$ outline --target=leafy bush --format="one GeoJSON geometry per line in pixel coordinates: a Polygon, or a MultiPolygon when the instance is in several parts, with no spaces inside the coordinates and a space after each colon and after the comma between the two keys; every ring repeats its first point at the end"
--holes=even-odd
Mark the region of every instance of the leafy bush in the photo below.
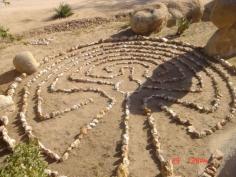
{"type": "Polygon", "coordinates": [[[191,21],[189,21],[189,20],[185,18],[180,18],[182,19],[178,19],[177,22],[178,30],[177,28],[177,33],[175,34],[179,35],[183,34],[184,31],[189,28],[189,27],[191,23],[191,21]]]}
{"type": "Polygon", "coordinates": [[[65,3],[61,3],[58,8],[55,9],[56,14],[55,15],[54,17],[57,18],[65,18],[70,16],[73,15],[72,9],[70,5],[65,3]]]}
{"type": "Polygon", "coordinates": [[[0,26],[0,38],[5,39],[10,39],[12,42],[14,39],[14,37],[11,33],[10,35],[9,29],[2,26],[0,26]]]}
{"type": "Polygon", "coordinates": [[[45,168],[47,167],[47,163],[42,159],[38,145],[34,142],[27,143],[29,144],[22,143],[16,146],[13,153],[6,158],[5,163],[6,163],[0,170],[0,176],[3,177],[47,177],[47,176],[44,172],[45,168]]]}
{"type": "Polygon", "coordinates": [[[0,37],[2,38],[6,38],[9,34],[9,29],[5,28],[2,26],[0,26],[0,37]]]}

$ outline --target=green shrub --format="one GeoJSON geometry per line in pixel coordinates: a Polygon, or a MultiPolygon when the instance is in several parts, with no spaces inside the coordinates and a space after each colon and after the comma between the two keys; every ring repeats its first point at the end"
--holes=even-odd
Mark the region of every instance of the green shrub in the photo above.
{"type": "Polygon", "coordinates": [[[47,176],[44,172],[45,168],[47,167],[47,163],[42,159],[38,145],[34,142],[27,143],[29,144],[22,143],[16,146],[13,153],[7,157],[5,161],[5,165],[0,169],[0,176],[3,177],[47,177],[47,176]]]}
{"type": "Polygon", "coordinates": [[[55,15],[54,17],[57,18],[65,18],[70,16],[73,15],[72,9],[70,5],[65,3],[61,3],[58,8],[55,9],[56,14],[55,15]]]}
{"type": "Polygon", "coordinates": [[[180,18],[182,19],[178,19],[177,22],[178,30],[177,28],[177,33],[175,34],[179,35],[183,34],[184,31],[189,28],[189,27],[191,23],[191,21],[189,21],[189,20],[185,18],[180,18]]]}
{"type": "Polygon", "coordinates": [[[9,29],[2,26],[0,26],[0,36],[1,38],[5,38],[9,36],[9,29]]]}
{"type": "Polygon", "coordinates": [[[14,40],[14,37],[11,33],[10,35],[9,29],[2,26],[0,26],[0,38],[4,39],[8,39],[12,41],[14,40]]]}

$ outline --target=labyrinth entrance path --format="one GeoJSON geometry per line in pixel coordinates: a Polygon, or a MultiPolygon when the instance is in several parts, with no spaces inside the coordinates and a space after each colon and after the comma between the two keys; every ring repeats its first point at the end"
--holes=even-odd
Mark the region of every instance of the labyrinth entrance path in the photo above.
{"type": "Polygon", "coordinates": [[[23,141],[27,138],[38,138],[40,146],[52,169],[57,169],[62,175],[87,177],[98,176],[114,176],[117,170],[121,172],[126,171],[133,177],[151,177],[158,176],[170,170],[167,161],[180,158],[180,163],[174,165],[175,174],[189,177],[197,176],[199,171],[207,164],[195,164],[189,163],[189,158],[197,158],[208,159],[210,155],[209,150],[205,145],[209,137],[220,131],[224,131],[224,127],[233,119],[236,105],[235,91],[231,76],[232,68],[226,61],[209,58],[202,53],[199,48],[181,42],[169,41],[164,38],[129,37],[102,40],[86,45],[79,45],[53,56],[45,57],[42,61],[39,71],[31,76],[21,76],[9,87],[8,94],[13,95],[18,104],[18,108],[14,115],[16,122],[14,127],[18,131],[11,131],[12,136],[20,134],[25,136],[19,141],[23,141]]]}

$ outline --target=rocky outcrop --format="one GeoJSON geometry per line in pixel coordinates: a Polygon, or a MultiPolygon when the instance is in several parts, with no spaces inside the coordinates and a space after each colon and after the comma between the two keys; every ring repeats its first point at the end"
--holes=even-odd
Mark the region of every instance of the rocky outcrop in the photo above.
{"type": "Polygon", "coordinates": [[[23,73],[31,74],[37,71],[39,64],[34,57],[31,52],[27,51],[23,52],[22,52],[16,55],[13,61],[13,63],[15,67],[18,72],[23,73]]]}
{"type": "Polygon", "coordinates": [[[131,27],[133,31],[137,34],[143,34],[141,35],[149,34],[153,32],[158,32],[162,30],[166,25],[170,27],[176,25],[176,20],[184,18],[193,23],[198,21],[202,18],[203,12],[203,3],[199,0],[180,0],[176,1],[170,0],[160,0],[160,2],[151,4],[149,7],[145,7],[145,8],[134,11],[135,12],[131,14],[131,27]]]}
{"type": "Polygon", "coordinates": [[[157,32],[161,31],[164,26],[165,26],[169,15],[167,7],[162,3],[157,3],[159,4],[155,4],[155,7],[149,7],[139,10],[135,11],[131,17],[131,19],[130,21],[132,30],[137,34],[141,34],[144,35],[149,34],[153,32],[157,32]]]}
{"type": "Polygon", "coordinates": [[[170,17],[168,20],[168,26],[172,26],[176,24],[176,20],[181,18],[185,18],[193,23],[196,22],[197,22],[201,19],[203,14],[203,9],[204,11],[202,0],[180,0],[176,1],[170,0],[163,0],[160,2],[162,2],[166,5],[171,16],[170,17]]]}
{"type": "Polygon", "coordinates": [[[222,28],[229,27],[236,23],[236,0],[215,0],[214,2],[214,6],[211,13],[210,19],[218,28],[222,28]]]}
{"type": "Polygon", "coordinates": [[[219,28],[213,35],[209,40],[204,50],[210,56],[217,56],[225,58],[228,58],[236,55],[236,4],[236,0],[215,0],[214,2],[213,9],[210,16],[211,21],[219,28]]]}

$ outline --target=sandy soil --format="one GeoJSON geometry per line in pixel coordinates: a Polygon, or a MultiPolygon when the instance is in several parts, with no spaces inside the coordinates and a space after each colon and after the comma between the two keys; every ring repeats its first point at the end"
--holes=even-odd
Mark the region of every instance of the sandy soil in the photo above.
{"type": "Polygon", "coordinates": [[[35,28],[54,23],[65,21],[65,20],[51,20],[51,18],[54,14],[54,9],[59,6],[60,2],[65,2],[71,5],[74,11],[74,15],[70,17],[66,20],[69,20],[81,18],[88,18],[97,16],[106,17],[117,12],[128,10],[133,7],[139,5],[149,2],[153,2],[150,0],[121,0],[123,1],[117,0],[101,0],[97,1],[91,0],[67,0],[63,1],[53,0],[44,1],[20,0],[12,0],[11,5],[7,6],[0,5],[0,15],[1,19],[0,20],[1,24],[9,28],[12,33],[19,33],[30,29],[35,28]]]}
{"type": "MultiPolygon", "coordinates": [[[[122,109],[121,104],[122,100],[122,96],[110,90],[108,92],[116,97],[118,103],[99,125],[91,133],[81,144],[81,148],[74,150],[69,160],[62,163],[54,163],[50,164],[50,168],[57,170],[62,174],[72,177],[103,177],[112,176],[120,157],[117,154],[117,148],[121,139],[121,129],[119,125],[121,121],[122,109]]],[[[19,52],[23,50],[30,50],[40,62],[44,56],[52,55],[79,44],[84,44],[96,41],[102,38],[107,38],[113,36],[120,36],[132,34],[127,28],[127,22],[111,22],[111,23],[99,25],[84,29],[27,37],[12,43],[3,44],[0,49],[0,93],[3,93],[8,86],[18,74],[14,69],[12,62],[12,58],[19,52]],[[53,36],[54,40],[47,46],[42,46],[26,45],[26,43],[39,38],[48,38],[53,36]]],[[[181,163],[175,166],[177,174],[181,174],[185,177],[195,177],[203,168],[206,164],[187,164],[188,158],[192,157],[201,158],[208,158],[211,152],[218,148],[222,150],[226,155],[226,160],[234,153],[235,147],[235,124],[231,124],[224,129],[209,137],[199,140],[191,139],[184,130],[174,124],[170,124],[163,113],[155,112],[154,117],[161,117],[157,125],[162,137],[163,148],[168,158],[181,157],[181,163]]],[[[47,146],[59,154],[61,154],[74,138],[78,131],[80,126],[84,125],[100,109],[105,105],[106,100],[99,97],[95,94],[88,94],[66,95],[61,94],[55,95],[47,93],[46,86],[43,90],[43,95],[46,101],[44,107],[45,111],[51,111],[60,108],[64,108],[74,103],[78,100],[83,100],[89,97],[93,97],[96,105],[92,104],[85,107],[79,111],[71,112],[59,118],[47,121],[39,122],[35,121],[35,115],[33,107],[35,103],[32,98],[29,111],[29,122],[33,127],[35,133],[42,141],[47,146]]],[[[53,13],[53,8],[59,4],[56,0],[43,1],[15,0],[10,7],[3,7],[0,12],[1,23],[8,26],[13,33],[19,33],[34,28],[63,21],[63,20],[52,21],[48,20],[53,13]]],[[[135,106],[130,119],[131,133],[130,152],[131,166],[130,164],[131,177],[138,177],[145,176],[156,177],[159,173],[155,163],[152,159],[147,144],[147,130],[144,125],[144,116],[140,114],[140,108],[135,106]]],[[[105,17],[121,10],[128,9],[133,5],[142,4],[143,1],[113,1],[95,1],[82,0],[78,1],[72,0],[67,2],[72,3],[75,10],[75,15],[66,20],[88,17],[99,16],[105,17]]],[[[179,106],[171,105],[178,113],[193,120],[197,127],[201,128],[206,122],[210,125],[225,115],[228,111],[227,104],[230,98],[224,82],[219,77],[220,88],[225,96],[222,101],[222,106],[220,110],[213,115],[202,115],[185,109],[179,106]]],[[[201,22],[192,25],[178,40],[190,43],[199,46],[204,46],[209,38],[216,29],[211,23],[205,23],[201,22]]],[[[212,90],[209,78],[202,71],[198,71],[203,75],[206,86],[204,91],[198,99],[194,96],[190,94],[184,95],[179,95],[180,98],[197,101],[208,104],[212,95],[212,90]]],[[[22,137],[14,123],[16,119],[16,114],[11,118],[9,127],[10,135],[20,141],[22,137]]],[[[167,28],[159,34],[153,34],[153,36],[167,36],[175,33],[176,27],[169,29],[167,28]]],[[[68,82],[65,77],[59,83],[59,87],[70,87],[74,85],[68,82]]],[[[134,89],[131,84],[123,85],[125,89],[134,89]]],[[[229,175],[227,176],[222,172],[221,177],[234,177],[229,175]]],[[[101,86],[102,89],[109,90],[106,86],[101,86]]],[[[1,154],[1,159],[5,158],[5,154],[1,154]]],[[[142,68],[137,67],[138,71],[142,72],[142,68]]],[[[234,63],[235,57],[229,60],[234,63]]],[[[97,73],[102,72],[97,69],[97,73]]],[[[31,90],[35,90],[35,85],[31,90]]],[[[232,168],[224,171],[230,171],[232,168]]],[[[20,98],[17,96],[16,101],[20,98]]],[[[233,78],[234,84],[236,80],[233,78]]]]}

